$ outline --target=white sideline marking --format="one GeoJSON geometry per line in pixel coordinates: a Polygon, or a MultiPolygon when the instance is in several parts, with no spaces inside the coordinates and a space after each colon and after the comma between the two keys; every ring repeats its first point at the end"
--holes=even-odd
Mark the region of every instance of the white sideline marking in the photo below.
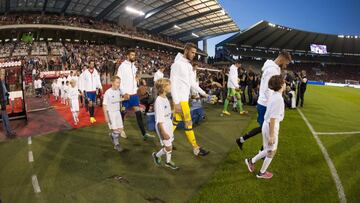
{"type": "Polygon", "coordinates": [[[37,176],[36,175],[32,175],[32,183],[34,190],[35,193],[40,193],[41,191],[38,181],[37,176]]]}
{"type": "Polygon", "coordinates": [[[319,135],[336,135],[351,134],[360,134],[360,131],[352,131],[350,132],[315,132],[319,135]]]}
{"type": "Polygon", "coordinates": [[[31,145],[32,144],[32,140],[31,136],[29,137],[28,138],[28,145],[31,145]]]}
{"type": "Polygon", "coordinates": [[[32,150],[31,152],[30,150],[28,153],[28,159],[30,163],[34,161],[33,154],[32,150]]]}
{"type": "Polygon", "coordinates": [[[338,193],[338,196],[341,203],[345,203],[347,202],[343,187],[341,181],[339,177],[336,169],[326,149],[322,143],[318,136],[318,132],[317,134],[314,129],[300,109],[297,109],[302,118],[303,119],[310,130],[316,141],[326,161],[329,168],[334,181],[335,182],[338,193]]]}

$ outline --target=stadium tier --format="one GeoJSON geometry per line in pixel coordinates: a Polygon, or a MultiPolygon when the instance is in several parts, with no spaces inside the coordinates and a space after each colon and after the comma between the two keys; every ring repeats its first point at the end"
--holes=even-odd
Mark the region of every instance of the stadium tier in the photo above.
{"type": "Polygon", "coordinates": [[[360,202],[360,144],[360,35],[326,34],[347,31],[354,33],[359,32],[360,1],[285,1],[155,0],[0,0],[0,203],[64,202],[167,203],[240,203],[245,202],[304,203],[351,203],[360,202]],[[307,31],[262,20],[240,31],[239,25],[249,25],[259,20],[259,16],[311,30],[315,28],[320,32],[307,31]]]}

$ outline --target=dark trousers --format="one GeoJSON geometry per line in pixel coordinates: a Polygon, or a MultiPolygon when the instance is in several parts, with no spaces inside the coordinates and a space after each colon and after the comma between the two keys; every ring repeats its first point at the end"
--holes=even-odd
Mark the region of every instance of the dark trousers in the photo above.
{"type": "Polygon", "coordinates": [[[241,100],[243,104],[246,104],[246,99],[245,94],[246,86],[241,86],[241,90],[242,92],[241,96],[241,100]]]}
{"type": "Polygon", "coordinates": [[[9,118],[7,113],[6,110],[1,110],[2,119],[4,131],[6,132],[6,136],[11,136],[9,135],[13,134],[13,132],[11,128],[9,118]]]}
{"type": "Polygon", "coordinates": [[[301,89],[301,87],[298,93],[297,102],[296,101],[297,106],[301,105],[299,106],[303,107],[304,100],[304,96],[306,89],[301,89]]]}

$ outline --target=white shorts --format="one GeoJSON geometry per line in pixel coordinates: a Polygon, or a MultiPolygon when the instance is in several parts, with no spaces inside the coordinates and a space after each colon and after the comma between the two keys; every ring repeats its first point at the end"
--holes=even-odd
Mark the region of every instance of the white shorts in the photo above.
{"type": "Polygon", "coordinates": [[[118,129],[123,128],[123,123],[120,111],[109,112],[108,110],[107,115],[108,113],[109,123],[109,128],[113,130],[114,130],[118,129]]]}
{"type": "Polygon", "coordinates": [[[72,112],[76,112],[79,111],[79,103],[78,99],[75,99],[71,100],[71,110],[72,112]]]}
{"type": "Polygon", "coordinates": [[[59,95],[59,89],[54,89],[54,93],[53,91],[54,96],[58,97],[59,95]]]}
{"type": "Polygon", "coordinates": [[[162,139],[160,132],[158,129],[157,123],[155,127],[156,129],[157,134],[159,137],[161,146],[165,146],[168,147],[172,146],[172,142],[174,141],[174,137],[173,130],[172,121],[171,121],[167,123],[162,124],[164,125],[164,129],[168,134],[171,137],[169,138],[171,139],[167,140],[162,139]]]}
{"type": "Polygon", "coordinates": [[[273,145],[269,145],[270,129],[270,123],[265,121],[264,122],[262,128],[263,142],[263,146],[264,150],[269,151],[275,151],[277,149],[278,143],[279,124],[277,121],[275,124],[275,130],[274,128],[275,134],[275,141],[273,145]]]}

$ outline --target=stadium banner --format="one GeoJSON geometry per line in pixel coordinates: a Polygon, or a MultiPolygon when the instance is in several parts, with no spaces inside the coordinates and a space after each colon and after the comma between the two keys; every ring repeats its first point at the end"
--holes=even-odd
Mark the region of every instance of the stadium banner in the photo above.
{"type": "Polygon", "coordinates": [[[43,78],[58,78],[61,74],[68,75],[70,74],[70,70],[66,70],[68,71],[46,71],[40,72],[40,77],[43,78]]]}
{"type": "Polygon", "coordinates": [[[360,88],[360,85],[353,85],[349,84],[337,83],[325,83],[326,86],[342,87],[349,87],[356,88],[360,88]]]}
{"type": "Polygon", "coordinates": [[[317,81],[310,81],[309,79],[308,84],[313,85],[325,85],[325,82],[317,81]]]}

